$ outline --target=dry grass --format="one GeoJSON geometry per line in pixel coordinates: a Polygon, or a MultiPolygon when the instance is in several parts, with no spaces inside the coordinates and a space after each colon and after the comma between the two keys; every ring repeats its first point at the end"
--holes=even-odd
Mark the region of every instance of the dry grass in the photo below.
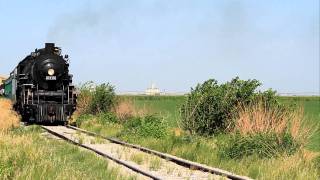
{"type": "Polygon", "coordinates": [[[183,130],[179,128],[174,128],[173,131],[175,136],[178,137],[182,136],[183,132],[183,130]]]}
{"type": "MultiPolygon", "coordinates": [[[[132,117],[140,117],[144,116],[149,113],[149,111],[146,107],[142,108],[136,108],[132,99],[123,99],[119,98],[113,108],[112,111],[117,117],[119,120],[124,121],[132,117]]],[[[89,108],[90,104],[92,100],[92,96],[86,92],[78,94],[77,105],[77,109],[73,114],[71,118],[70,122],[75,122],[75,121],[80,115],[85,114],[86,114],[89,108]]]]}
{"type": "Polygon", "coordinates": [[[85,93],[80,93],[77,98],[77,108],[75,112],[73,114],[71,118],[70,122],[74,122],[81,114],[85,114],[88,110],[91,102],[92,100],[92,96],[87,92],[83,92],[85,93]]]}
{"type": "Polygon", "coordinates": [[[123,121],[129,119],[127,118],[136,117],[141,117],[146,115],[149,112],[146,107],[138,109],[134,106],[134,102],[132,100],[126,99],[121,99],[123,100],[119,100],[119,101],[115,107],[114,107],[113,111],[117,117],[118,119],[123,121]]]}
{"type": "Polygon", "coordinates": [[[238,114],[235,120],[235,124],[234,131],[238,131],[242,135],[254,134],[263,133],[274,133],[280,136],[285,132],[289,132],[294,139],[297,140],[306,142],[306,141],[312,134],[311,128],[307,127],[304,124],[303,126],[304,112],[302,108],[294,110],[290,110],[283,108],[277,106],[269,107],[262,101],[258,101],[246,106],[239,106],[237,110],[238,110],[238,114]]]}
{"type": "Polygon", "coordinates": [[[261,166],[267,166],[263,168],[270,168],[270,173],[269,175],[270,179],[291,179],[287,177],[293,176],[292,177],[292,178],[297,179],[318,179],[319,175],[319,170],[316,166],[316,164],[312,162],[313,160],[319,156],[319,153],[300,149],[298,152],[293,155],[289,156],[290,155],[285,154],[281,156],[277,159],[273,159],[269,161],[267,161],[261,166]],[[273,168],[276,167],[278,168],[273,168]]]}
{"type": "Polygon", "coordinates": [[[6,99],[0,98],[0,131],[6,131],[12,128],[13,127],[17,127],[19,126],[20,118],[16,112],[12,109],[12,103],[10,100],[6,99]]]}

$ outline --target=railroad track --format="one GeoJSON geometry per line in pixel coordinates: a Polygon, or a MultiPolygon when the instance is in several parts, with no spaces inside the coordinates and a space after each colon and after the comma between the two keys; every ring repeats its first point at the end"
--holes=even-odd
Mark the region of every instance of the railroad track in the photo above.
{"type": "Polygon", "coordinates": [[[85,149],[92,151],[125,167],[143,176],[147,179],[154,179],[158,180],[163,179],[221,179],[221,177],[234,180],[249,180],[250,178],[244,176],[240,176],[227,171],[211,167],[194,162],[183,159],[175,156],[160,152],[136,145],[127,143],[113,138],[110,138],[72,126],[66,125],[68,126],[40,126],[50,133],[85,149]]]}

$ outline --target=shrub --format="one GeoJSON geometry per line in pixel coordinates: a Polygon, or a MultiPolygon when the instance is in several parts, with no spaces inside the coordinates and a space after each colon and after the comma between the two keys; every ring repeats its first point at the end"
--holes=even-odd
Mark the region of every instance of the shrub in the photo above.
{"type": "Polygon", "coordinates": [[[109,123],[117,123],[118,121],[118,119],[115,114],[114,114],[110,112],[105,112],[107,113],[102,113],[98,115],[98,121],[100,124],[105,125],[109,123]]]}
{"type": "Polygon", "coordinates": [[[209,135],[226,130],[228,126],[233,126],[232,117],[236,112],[236,108],[238,104],[247,104],[258,98],[262,98],[270,105],[277,103],[277,99],[274,91],[270,90],[263,92],[257,92],[257,88],[262,84],[256,80],[241,80],[237,77],[229,82],[219,85],[217,81],[213,79],[206,81],[202,84],[198,84],[194,89],[192,88],[190,93],[187,97],[185,104],[182,105],[181,109],[182,127],[187,130],[192,134],[209,135]]]}
{"type": "Polygon", "coordinates": [[[128,120],[124,125],[125,129],[125,133],[130,134],[134,134],[143,137],[149,137],[160,138],[166,136],[168,127],[163,120],[164,119],[154,115],[148,115],[150,116],[140,117],[135,117],[128,120]]]}
{"type": "Polygon", "coordinates": [[[95,114],[97,113],[106,112],[110,111],[114,104],[115,100],[115,95],[114,86],[113,86],[108,83],[107,84],[103,84],[96,86],[95,90],[93,91],[93,95],[91,105],[91,112],[95,114]]]}
{"type": "Polygon", "coordinates": [[[245,156],[256,155],[261,158],[269,158],[280,155],[284,153],[291,155],[299,148],[299,145],[293,138],[289,133],[285,133],[280,139],[276,134],[253,134],[248,136],[244,136],[240,134],[234,134],[225,142],[220,144],[219,153],[220,157],[227,158],[241,158],[245,156]]]}
{"type": "Polygon", "coordinates": [[[97,114],[111,111],[111,110],[115,103],[115,95],[114,86],[110,85],[109,83],[105,84],[97,85],[97,87],[94,83],[90,81],[80,86],[79,90],[80,90],[77,101],[77,110],[76,114],[80,115],[83,114],[97,114]]]}

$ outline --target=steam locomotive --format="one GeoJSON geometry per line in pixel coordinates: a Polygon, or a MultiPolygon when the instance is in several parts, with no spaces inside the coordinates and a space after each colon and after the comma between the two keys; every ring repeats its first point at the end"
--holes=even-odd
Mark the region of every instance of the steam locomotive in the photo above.
{"type": "Polygon", "coordinates": [[[61,55],[61,48],[55,47],[55,43],[46,43],[45,48],[37,49],[29,55],[24,58],[10,74],[10,77],[3,82],[4,95],[12,100],[14,104],[14,109],[20,113],[24,122],[34,123],[67,124],[68,119],[76,109],[76,97],[77,99],[75,88],[72,84],[73,75],[69,74],[69,62],[68,55],[61,55]]]}

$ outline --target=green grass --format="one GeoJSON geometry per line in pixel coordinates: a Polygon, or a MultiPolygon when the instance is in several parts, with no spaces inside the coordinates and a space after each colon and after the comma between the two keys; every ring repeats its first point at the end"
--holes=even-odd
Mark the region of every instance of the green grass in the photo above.
{"type": "Polygon", "coordinates": [[[150,164],[149,169],[152,171],[156,171],[162,166],[161,159],[159,157],[155,157],[150,160],[150,164]]]}
{"type": "Polygon", "coordinates": [[[130,158],[132,161],[140,165],[141,165],[144,159],[144,155],[142,154],[132,154],[130,158]]]}
{"type": "Polygon", "coordinates": [[[280,98],[281,102],[288,104],[296,104],[301,106],[304,110],[306,121],[308,123],[314,126],[318,127],[318,129],[311,138],[310,142],[308,146],[311,150],[318,151],[320,152],[320,104],[320,97],[282,97],[280,98]]]}
{"type": "Polygon", "coordinates": [[[117,168],[108,168],[108,164],[106,160],[90,152],[81,149],[75,146],[65,142],[46,138],[41,135],[42,131],[38,126],[31,126],[26,129],[20,128],[14,130],[7,133],[0,133],[0,179],[130,179],[119,175],[117,168]]]}
{"type": "Polygon", "coordinates": [[[132,100],[136,108],[145,108],[153,113],[159,114],[163,116],[168,123],[169,127],[177,127],[178,125],[178,121],[180,120],[180,116],[179,109],[182,104],[185,100],[185,96],[121,96],[121,98],[124,98],[132,100]]]}
{"type": "Polygon", "coordinates": [[[291,104],[297,104],[302,106],[303,107],[306,114],[306,116],[307,116],[318,123],[320,123],[320,97],[280,97],[280,101],[284,103],[291,104]]]}

